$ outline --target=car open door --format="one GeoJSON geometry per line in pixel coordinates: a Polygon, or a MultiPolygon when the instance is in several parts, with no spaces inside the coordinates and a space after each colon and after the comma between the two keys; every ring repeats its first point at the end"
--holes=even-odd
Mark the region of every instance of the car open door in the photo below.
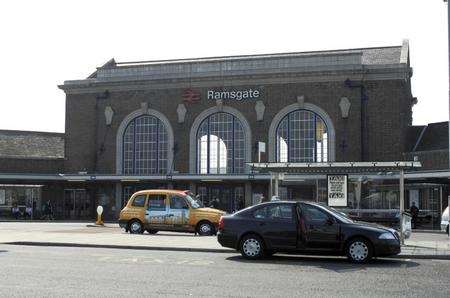
{"type": "Polygon", "coordinates": [[[301,203],[299,213],[299,238],[298,248],[308,250],[332,251],[340,249],[340,230],[339,223],[330,214],[318,207],[305,203],[301,203]]]}

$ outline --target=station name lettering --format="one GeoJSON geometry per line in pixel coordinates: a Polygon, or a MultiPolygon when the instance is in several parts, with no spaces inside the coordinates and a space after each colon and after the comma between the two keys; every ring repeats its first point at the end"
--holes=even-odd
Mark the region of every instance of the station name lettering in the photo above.
{"type": "Polygon", "coordinates": [[[207,92],[207,96],[208,100],[236,100],[238,101],[250,99],[256,99],[260,97],[260,90],[247,89],[246,90],[224,91],[220,91],[208,90],[207,92]]]}

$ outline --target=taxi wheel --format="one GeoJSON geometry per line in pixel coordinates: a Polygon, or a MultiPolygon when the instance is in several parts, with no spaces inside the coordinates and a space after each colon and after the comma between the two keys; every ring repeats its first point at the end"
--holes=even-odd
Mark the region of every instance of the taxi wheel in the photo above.
{"type": "Polygon", "coordinates": [[[150,234],[155,234],[159,232],[157,230],[147,229],[147,232],[150,234]]]}
{"type": "Polygon", "coordinates": [[[129,224],[129,230],[131,234],[142,234],[144,230],[143,229],[142,223],[138,220],[132,220],[129,224]]]}
{"type": "Polygon", "coordinates": [[[215,234],[215,230],[213,225],[209,222],[205,221],[204,222],[200,222],[197,228],[197,231],[199,235],[204,236],[208,236],[213,235],[215,234]]]}

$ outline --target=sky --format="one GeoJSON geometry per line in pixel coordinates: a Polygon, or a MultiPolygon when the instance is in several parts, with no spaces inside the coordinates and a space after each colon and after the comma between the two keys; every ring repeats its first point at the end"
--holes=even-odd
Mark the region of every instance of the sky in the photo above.
{"type": "Polygon", "coordinates": [[[418,102],[413,109],[413,125],[449,120],[448,93],[448,61],[447,6],[442,0],[337,0],[257,1],[245,0],[209,1],[198,0],[184,1],[160,0],[145,1],[85,0],[69,1],[35,1],[16,0],[0,2],[0,79],[1,83],[0,102],[0,129],[65,132],[65,93],[56,87],[66,80],[83,79],[112,57],[121,62],[151,60],[306,51],[401,45],[403,39],[410,39],[411,64],[413,68],[412,91],[418,102]]]}

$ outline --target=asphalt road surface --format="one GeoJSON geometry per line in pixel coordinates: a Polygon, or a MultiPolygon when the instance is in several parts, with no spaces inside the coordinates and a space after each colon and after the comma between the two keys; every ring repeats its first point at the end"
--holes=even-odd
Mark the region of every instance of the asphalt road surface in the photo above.
{"type": "Polygon", "coordinates": [[[325,297],[400,297],[450,297],[450,261],[434,260],[380,259],[365,265],[349,264],[345,258],[307,257],[278,255],[262,261],[246,261],[237,254],[152,251],[89,248],[43,247],[0,245],[0,297],[81,297],[85,296],[108,297],[158,296],[171,297],[325,297]]]}

